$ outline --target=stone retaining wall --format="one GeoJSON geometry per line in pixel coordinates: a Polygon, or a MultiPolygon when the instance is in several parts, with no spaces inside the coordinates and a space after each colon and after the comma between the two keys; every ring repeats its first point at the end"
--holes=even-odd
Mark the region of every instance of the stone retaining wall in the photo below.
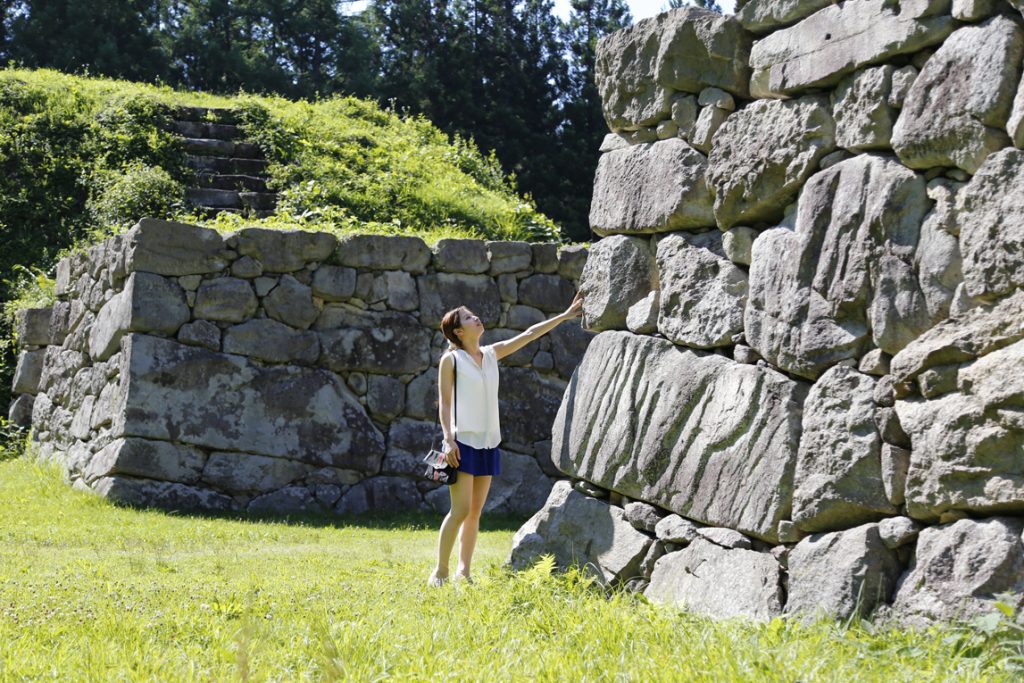
{"type": "Polygon", "coordinates": [[[587,562],[603,580],[628,583],[651,598],[717,616],[890,614],[912,624],[992,611],[996,594],[1024,590],[1024,248],[1024,143],[1024,31],[1019,2],[930,0],[748,1],[733,18],[693,8],[671,11],[605,38],[598,46],[598,79],[609,127],[596,177],[590,224],[604,238],[594,245],[581,282],[586,326],[599,333],[569,385],[553,430],[553,462],[577,482],[557,484],[543,509],[517,533],[510,561],[519,568],[550,551],[563,563],[587,562]]]}
{"type": "MultiPolygon", "coordinates": [[[[339,241],[329,234],[248,229],[226,236],[195,226],[143,219],[135,228],[58,263],[56,304],[50,309],[25,310],[18,317],[18,335],[22,349],[14,382],[13,420],[31,425],[40,454],[63,463],[73,484],[126,503],[181,509],[356,513],[371,510],[447,509],[447,492],[417,480],[421,459],[439,433],[436,426],[437,362],[447,344],[438,330],[441,314],[459,304],[471,307],[488,327],[484,342],[505,339],[569,306],[586,259],[585,249],[544,244],[442,240],[433,251],[418,237],[353,236],[339,241]]],[[[490,510],[522,514],[538,510],[551,488],[550,427],[566,385],[592,334],[569,322],[501,363],[504,472],[489,497],[490,510]]]]}

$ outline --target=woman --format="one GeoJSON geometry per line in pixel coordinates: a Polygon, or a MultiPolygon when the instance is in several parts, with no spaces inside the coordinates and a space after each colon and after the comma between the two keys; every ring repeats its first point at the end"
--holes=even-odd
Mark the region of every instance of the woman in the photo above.
{"type": "Polygon", "coordinates": [[[543,336],[562,322],[578,316],[582,306],[582,297],[578,293],[567,310],[554,318],[534,325],[512,339],[481,347],[479,342],[485,329],[480,319],[464,306],[451,310],[442,319],[441,330],[450,343],[449,352],[442,356],[439,366],[439,410],[444,439],[442,448],[448,463],[459,469],[456,483],[450,486],[451,507],[442,524],[439,535],[437,565],[427,581],[429,586],[442,586],[449,577],[449,559],[458,533],[460,542],[457,576],[471,582],[470,575],[471,562],[478,533],[479,522],[493,476],[500,474],[500,454],[497,448],[501,440],[498,410],[498,361],[543,336]]]}

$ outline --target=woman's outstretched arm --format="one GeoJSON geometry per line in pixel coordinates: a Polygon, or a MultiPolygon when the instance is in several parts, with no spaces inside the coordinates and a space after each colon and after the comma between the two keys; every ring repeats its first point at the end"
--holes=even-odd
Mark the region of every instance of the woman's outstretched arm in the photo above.
{"type": "Polygon", "coordinates": [[[583,298],[581,293],[577,293],[569,307],[561,314],[548,320],[535,324],[517,336],[505,341],[499,342],[493,345],[497,359],[501,359],[514,353],[529,343],[538,339],[564,321],[574,318],[579,315],[583,304],[583,298]]]}

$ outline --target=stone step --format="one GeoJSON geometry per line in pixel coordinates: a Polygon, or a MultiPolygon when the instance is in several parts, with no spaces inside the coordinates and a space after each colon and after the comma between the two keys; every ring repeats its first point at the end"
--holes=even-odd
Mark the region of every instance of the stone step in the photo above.
{"type": "Polygon", "coordinates": [[[237,124],[241,122],[240,114],[237,110],[225,108],[191,107],[184,106],[182,107],[176,107],[171,110],[171,117],[176,120],[181,121],[211,122],[223,124],[237,124]]]}
{"type": "Polygon", "coordinates": [[[257,192],[267,192],[267,183],[265,178],[248,175],[214,174],[201,173],[196,176],[195,181],[199,188],[210,188],[214,189],[257,192]]]}
{"type": "Polygon", "coordinates": [[[213,208],[270,210],[274,208],[277,197],[275,193],[257,192],[240,192],[236,191],[206,188],[188,188],[186,192],[187,199],[192,205],[213,208]]]}
{"type": "Polygon", "coordinates": [[[170,130],[186,138],[232,140],[242,137],[243,133],[237,125],[216,123],[204,121],[181,121],[175,120],[170,123],[170,130]]]}
{"type": "Polygon", "coordinates": [[[226,157],[214,155],[189,155],[187,160],[190,167],[202,173],[229,175],[240,175],[257,176],[266,175],[266,171],[269,165],[268,161],[261,159],[240,158],[226,157]]]}
{"type": "Polygon", "coordinates": [[[270,216],[274,214],[274,210],[229,208],[197,205],[193,207],[199,215],[207,218],[211,218],[219,213],[226,212],[256,218],[262,218],[270,216]]]}
{"type": "Polygon", "coordinates": [[[204,138],[184,138],[183,143],[187,152],[198,155],[229,157],[249,159],[263,159],[263,153],[256,144],[251,142],[235,142],[227,140],[204,138]]]}

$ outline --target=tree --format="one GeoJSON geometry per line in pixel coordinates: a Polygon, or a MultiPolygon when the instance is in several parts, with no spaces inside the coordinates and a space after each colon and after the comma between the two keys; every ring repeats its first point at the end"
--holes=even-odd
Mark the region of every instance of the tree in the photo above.
{"type": "Polygon", "coordinates": [[[571,0],[569,20],[564,28],[564,41],[569,55],[568,82],[563,94],[564,106],[564,125],[560,134],[561,147],[565,150],[559,171],[562,179],[558,190],[562,198],[561,208],[552,212],[552,216],[562,222],[568,234],[575,239],[584,240],[590,236],[588,215],[600,144],[608,130],[603,116],[601,99],[596,82],[596,51],[598,39],[632,24],[632,16],[623,0],[571,0]]]}

